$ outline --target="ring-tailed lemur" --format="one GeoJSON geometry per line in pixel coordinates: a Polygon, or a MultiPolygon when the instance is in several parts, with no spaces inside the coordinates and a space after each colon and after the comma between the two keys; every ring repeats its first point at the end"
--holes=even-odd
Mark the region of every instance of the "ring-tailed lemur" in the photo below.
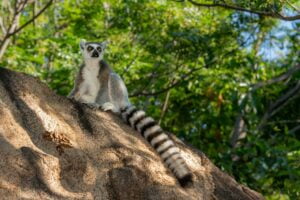
{"type": "Polygon", "coordinates": [[[182,186],[185,186],[192,181],[192,175],[180,153],[178,148],[170,138],[154,120],[153,118],[146,116],[145,112],[134,107],[129,102],[127,89],[121,78],[102,60],[106,44],[105,42],[100,43],[94,42],[82,42],[79,44],[84,58],[84,62],[76,78],[74,87],[68,97],[73,98],[77,101],[84,103],[93,108],[101,108],[106,111],[110,110],[115,113],[119,114],[125,122],[142,134],[143,137],[148,141],[161,157],[164,162],[171,170],[177,178],[182,186]]]}
{"type": "Polygon", "coordinates": [[[80,41],[80,48],[84,58],[84,63],[82,64],[75,80],[74,88],[68,96],[69,98],[73,98],[77,101],[84,103],[93,108],[101,108],[106,111],[110,110],[116,113],[121,109],[129,105],[128,95],[126,87],[122,80],[109,66],[102,58],[106,47],[106,42],[99,43],[95,42],[88,42],[80,41]]]}

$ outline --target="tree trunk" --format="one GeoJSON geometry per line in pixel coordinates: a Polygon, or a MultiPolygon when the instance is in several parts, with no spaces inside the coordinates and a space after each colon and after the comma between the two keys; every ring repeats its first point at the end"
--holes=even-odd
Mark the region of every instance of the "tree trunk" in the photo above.
{"type": "Polygon", "coordinates": [[[194,184],[187,188],[181,188],[177,181],[148,143],[135,131],[125,124],[114,114],[94,110],[61,96],[57,95],[37,79],[25,74],[14,72],[0,67],[0,199],[58,199],[141,200],[152,200],[156,199],[173,200],[213,199],[232,200],[236,199],[251,200],[264,199],[260,194],[238,183],[231,177],[222,172],[210,162],[204,154],[180,142],[176,137],[172,136],[181,150],[183,155],[194,175],[194,184]]]}

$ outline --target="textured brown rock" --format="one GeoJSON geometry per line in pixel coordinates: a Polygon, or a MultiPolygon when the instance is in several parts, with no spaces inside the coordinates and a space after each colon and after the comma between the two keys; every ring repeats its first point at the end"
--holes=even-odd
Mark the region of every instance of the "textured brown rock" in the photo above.
{"type": "Polygon", "coordinates": [[[249,200],[264,199],[261,195],[237,183],[230,177],[219,170],[201,153],[183,144],[174,137],[182,151],[183,155],[194,174],[194,185],[185,189],[181,188],[171,173],[163,164],[151,147],[139,134],[126,125],[116,116],[112,114],[93,110],[55,94],[44,84],[37,79],[27,75],[0,68],[0,199],[96,199],[147,200],[164,199],[168,200],[195,199],[238,199],[249,200]]]}

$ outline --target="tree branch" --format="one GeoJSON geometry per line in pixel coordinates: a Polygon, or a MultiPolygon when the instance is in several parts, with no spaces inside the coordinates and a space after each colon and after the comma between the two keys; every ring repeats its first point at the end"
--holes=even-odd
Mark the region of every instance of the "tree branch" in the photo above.
{"type": "Polygon", "coordinates": [[[292,134],[293,134],[297,131],[300,130],[300,125],[299,125],[297,126],[296,126],[293,128],[287,133],[292,134]]]}
{"type": "Polygon", "coordinates": [[[20,16],[22,11],[25,7],[28,2],[27,0],[23,1],[19,0],[17,0],[14,5],[14,7],[13,16],[11,21],[6,32],[6,33],[1,41],[0,46],[0,59],[1,59],[10,42],[10,38],[9,34],[15,30],[17,28],[19,21],[20,16]]]}
{"type": "Polygon", "coordinates": [[[289,0],[284,1],[291,7],[298,12],[300,12],[300,9],[296,6],[292,4],[289,0]]]}
{"type": "Polygon", "coordinates": [[[300,119],[296,119],[294,120],[284,120],[276,121],[268,122],[268,125],[281,124],[291,124],[291,123],[295,124],[295,123],[299,124],[300,123],[300,119]]]}
{"type": "MultiPolygon", "coordinates": [[[[277,76],[266,81],[256,83],[251,85],[249,90],[247,94],[245,95],[241,101],[240,106],[240,110],[239,114],[236,118],[235,124],[230,141],[232,146],[235,147],[240,137],[241,138],[242,138],[246,136],[245,128],[244,115],[244,108],[249,97],[254,91],[262,87],[263,87],[279,82],[283,81],[291,77],[292,75],[300,70],[300,64],[299,64],[278,76],[277,76]]],[[[259,126],[259,128],[261,128],[263,123],[267,122],[266,121],[270,116],[266,113],[261,121],[262,121],[259,126]]],[[[275,113],[271,114],[274,115],[274,114],[275,113]]]]}
{"type": "MultiPolygon", "coordinates": [[[[197,67],[196,67],[185,74],[183,74],[179,80],[172,81],[172,84],[167,87],[162,89],[158,91],[152,92],[143,92],[143,89],[140,93],[140,91],[133,93],[135,94],[130,95],[130,97],[141,96],[155,96],[164,93],[173,88],[187,81],[191,80],[191,78],[190,78],[193,73],[200,70],[204,68],[207,68],[218,61],[218,58],[214,57],[214,58],[203,66],[197,67]]],[[[225,57],[239,50],[239,48],[236,48],[224,54],[225,57]]]]}
{"type": "Polygon", "coordinates": [[[277,99],[273,104],[271,104],[268,110],[264,115],[258,127],[258,130],[262,129],[269,118],[273,116],[277,113],[283,108],[291,101],[300,94],[300,81],[298,81],[296,85],[296,86],[289,90],[284,94],[277,99]]]}
{"type": "Polygon", "coordinates": [[[19,32],[24,28],[31,23],[37,18],[51,5],[54,0],[50,0],[40,11],[29,20],[18,28],[19,19],[22,12],[28,3],[32,3],[32,1],[28,2],[28,0],[24,0],[26,1],[16,1],[15,8],[12,20],[10,24],[8,29],[7,29],[6,33],[0,43],[0,59],[1,59],[8,46],[10,42],[10,37],[11,37],[19,32]]]}
{"type": "Polygon", "coordinates": [[[233,148],[236,148],[238,144],[239,140],[240,140],[246,137],[247,134],[245,128],[246,130],[246,124],[244,120],[244,117],[242,113],[240,113],[237,118],[235,122],[235,125],[231,136],[230,143],[233,148]]]}
{"type": "Polygon", "coordinates": [[[0,15],[0,27],[3,34],[6,34],[7,32],[7,31],[3,22],[3,19],[0,15]]]}
{"type": "Polygon", "coordinates": [[[200,3],[193,0],[186,0],[196,6],[201,7],[205,7],[209,8],[213,7],[217,7],[234,10],[255,14],[262,16],[270,17],[279,19],[287,21],[293,21],[298,20],[300,19],[300,15],[290,16],[285,16],[280,13],[276,12],[272,12],[253,10],[249,9],[237,6],[238,5],[232,5],[221,3],[211,3],[213,4],[205,3],[200,3]]]}
{"type": "Polygon", "coordinates": [[[172,90],[169,90],[166,95],[164,103],[162,109],[159,121],[158,122],[159,125],[161,125],[162,120],[165,115],[166,112],[169,104],[170,92],[172,90]]]}
{"type": "Polygon", "coordinates": [[[292,75],[300,70],[300,64],[299,64],[294,67],[293,67],[286,72],[278,76],[263,82],[259,82],[255,84],[252,85],[251,88],[252,86],[252,91],[262,87],[264,87],[268,85],[269,85],[286,80],[287,79],[292,76],[292,75]]]}
{"type": "Polygon", "coordinates": [[[131,95],[130,96],[130,97],[141,96],[155,96],[159,94],[161,94],[168,91],[169,90],[175,87],[183,82],[184,81],[176,81],[175,83],[165,88],[164,88],[161,90],[154,92],[138,92],[131,95]]]}
{"type": "Polygon", "coordinates": [[[19,32],[24,28],[31,23],[37,18],[52,4],[54,0],[50,0],[40,11],[29,20],[21,26],[11,33],[9,33],[9,37],[13,35],[14,35],[19,32]]]}

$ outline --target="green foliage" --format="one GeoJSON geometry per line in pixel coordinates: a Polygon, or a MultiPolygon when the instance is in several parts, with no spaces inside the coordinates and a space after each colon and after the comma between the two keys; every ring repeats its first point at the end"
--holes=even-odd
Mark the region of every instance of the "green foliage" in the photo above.
{"type": "MultiPolygon", "coordinates": [[[[263,82],[281,74],[293,67],[300,61],[300,22],[286,23],[273,19],[221,9],[210,9],[198,8],[190,4],[164,0],[153,1],[149,0],[108,0],[104,1],[92,0],[66,0],[57,2],[32,24],[16,36],[0,62],[2,66],[32,74],[45,82],[59,94],[66,95],[71,90],[75,74],[79,67],[81,60],[78,44],[81,38],[94,41],[109,41],[105,58],[124,79],[128,87],[132,102],[145,110],[157,119],[161,119],[161,125],[167,130],[176,134],[204,152],[221,168],[232,175],[240,182],[264,194],[267,199],[300,199],[300,143],[299,130],[291,132],[299,123],[300,99],[299,95],[286,104],[279,112],[267,119],[262,128],[259,127],[263,117],[272,103],[289,90],[300,80],[300,74],[296,73],[284,82],[279,82],[252,90],[252,86],[259,82],[263,82]],[[241,113],[244,117],[247,135],[235,149],[230,144],[230,138],[234,128],[236,119],[241,113]],[[161,113],[168,91],[169,95],[166,113],[161,113]]],[[[270,6],[278,11],[282,11],[284,1],[235,1],[238,5],[259,10],[268,10],[270,6]]],[[[22,16],[21,23],[31,18],[32,7],[28,7],[22,16]]],[[[6,17],[8,11],[1,7],[1,11],[6,17]]]]}

